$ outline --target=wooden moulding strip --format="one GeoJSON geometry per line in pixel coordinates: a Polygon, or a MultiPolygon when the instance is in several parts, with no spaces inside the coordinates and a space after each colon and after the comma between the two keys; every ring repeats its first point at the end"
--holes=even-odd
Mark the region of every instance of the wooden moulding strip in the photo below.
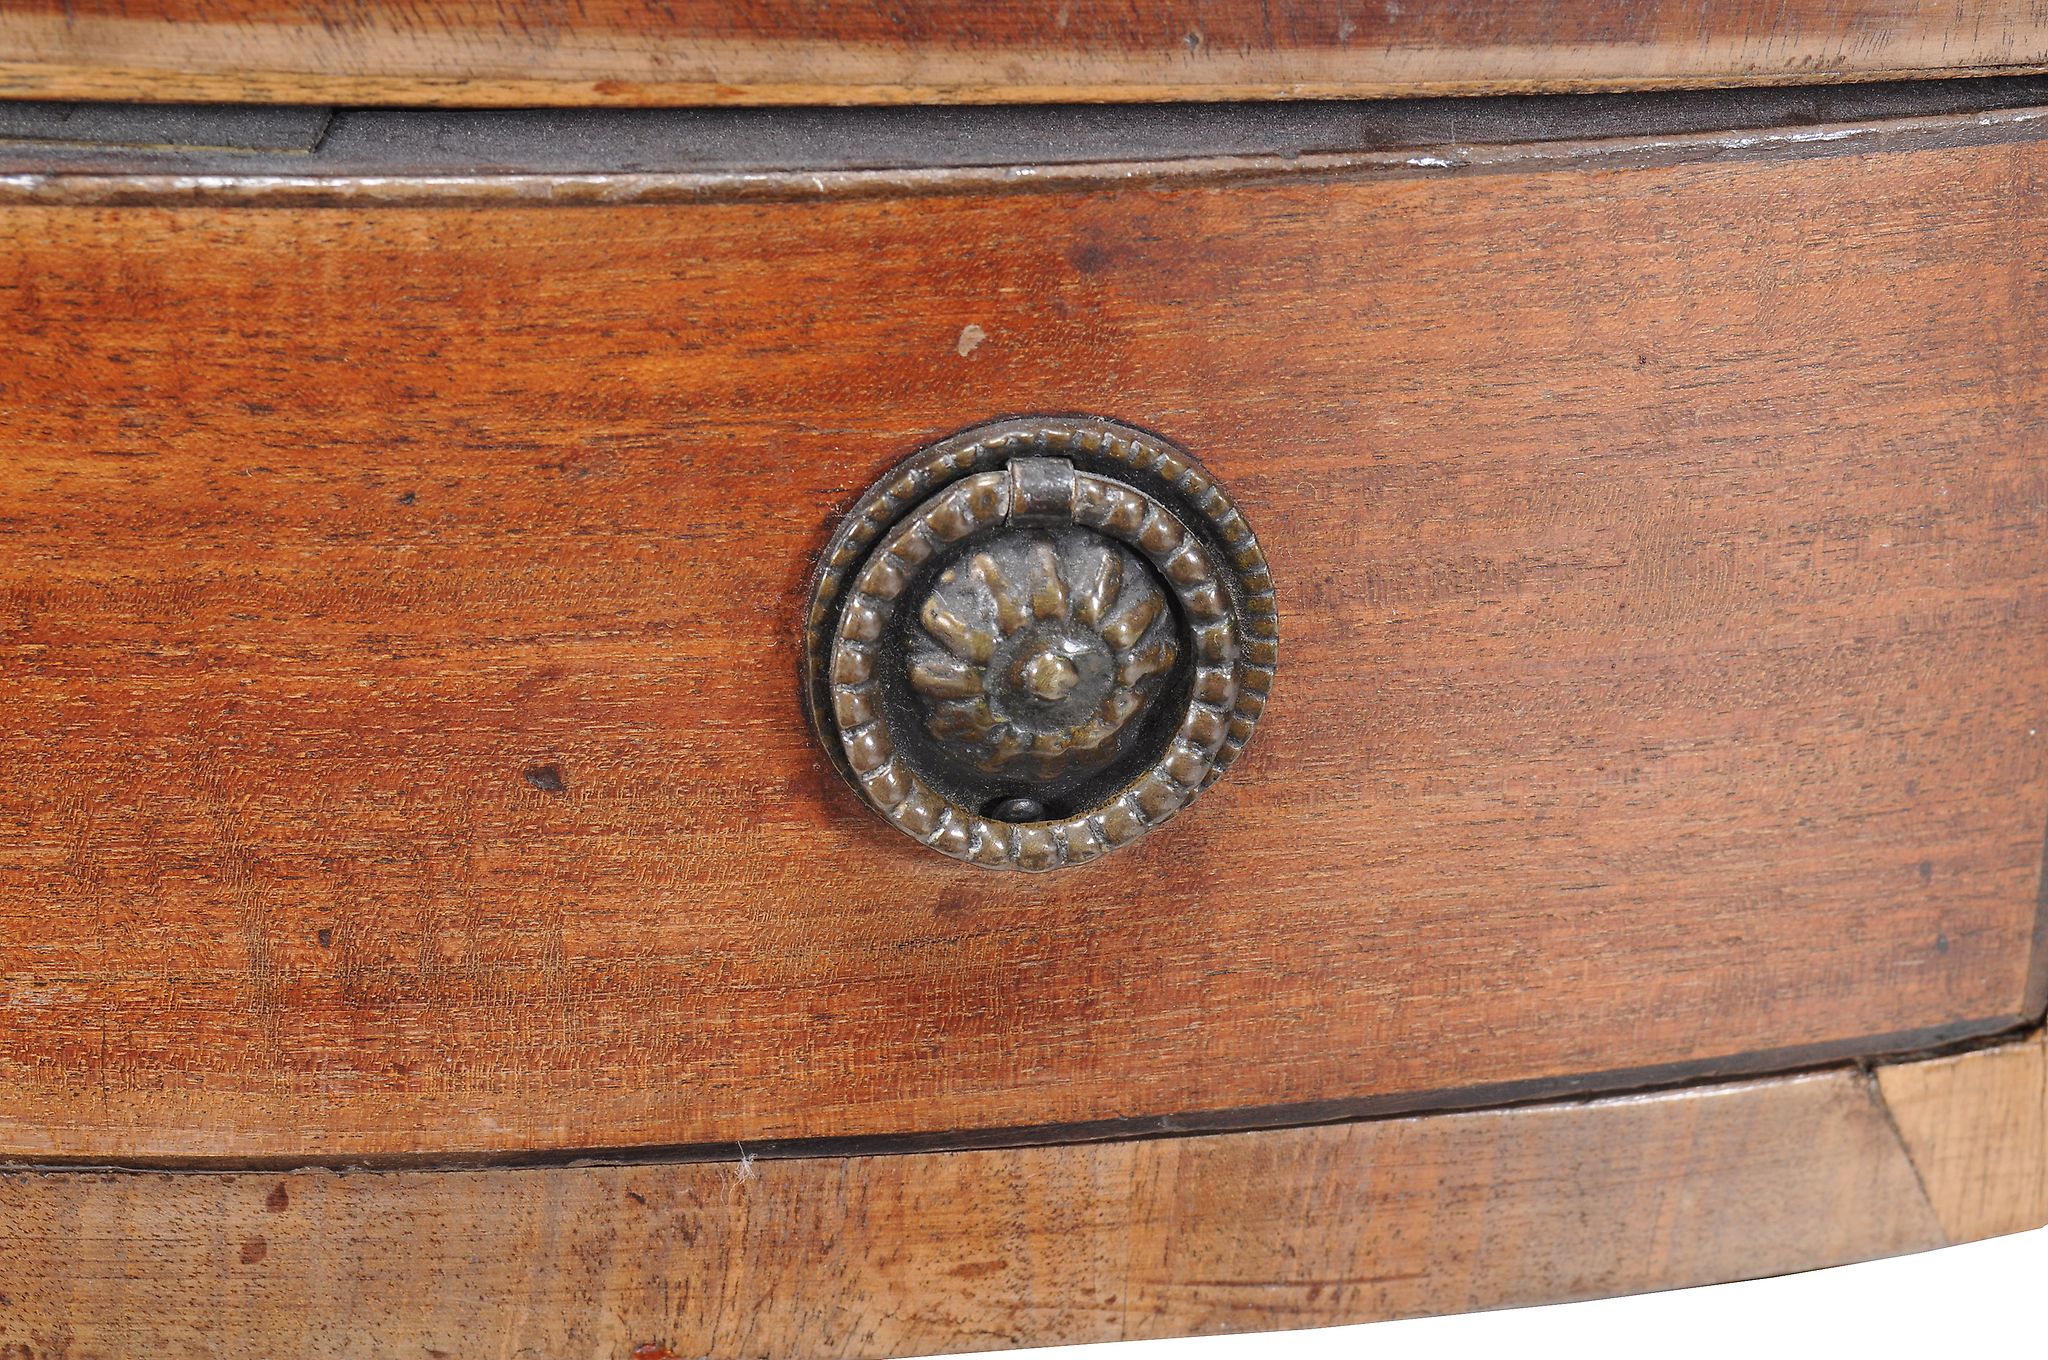
{"type": "Polygon", "coordinates": [[[1600,1099],[1248,1133],[948,1153],[450,1171],[193,1172],[17,1169],[0,1177],[0,1354],[54,1360],[125,1354],[472,1354],[480,1336],[505,1353],[565,1355],[897,1355],[1320,1325],[1618,1295],[1829,1266],[2032,1227],[2048,1219],[2048,1050],[2040,1035],[1947,1058],[1600,1099]]]}
{"type": "Polygon", "coordinates": [[[783,5],[651,5],[602,0],[537,19],[504,0],[470,0],[427,6],[368,0],[314,21],[304,7],[258,0],[13,5],[0,19],[0,94],[21,98],[351,102],[463,106],[1088,101],[1356,96],[1808,82],[2033,69],[2048,61],[2048,26],[2038,9],[1990,0],[1837,3],[1770,7],[1568,3],[1534,9],[1510,3],[1362,7],[1304,0],[1278,16],[1246,0],[1045,6],[928,0],[902,13],[783,5]]]}

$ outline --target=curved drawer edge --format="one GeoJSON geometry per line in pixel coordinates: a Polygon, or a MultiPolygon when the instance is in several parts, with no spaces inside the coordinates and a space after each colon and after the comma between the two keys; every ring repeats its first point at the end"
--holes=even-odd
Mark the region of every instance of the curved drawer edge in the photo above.
{"type": "Polygon", "coordinates": [[[22,1169],[0,1175],[0,1245],[11,1275],[0,1310],[0,1350],[52,1360],[140,1349],[157,1355],[465,1353],[471,1337],[490,1334],[518,1353],[720,1356],[823,1353],[876,1357],[1346,1323],[1617,1295],[1771,1275],[1938,1247],[2048,1222],[2048,1046],[2039,1030],[2025,1040],[1945,1058],[1593,1100],[1261,1132],[952,1153],[461,1171],[138,1172],[22,1169]]]}
{"type": "Polygon", "coordinates": [[[1826,5],[1758,7],[1662,3],[1620,7],[1577,0],[1536,9],[1501,1],[1360,8],[1307,0],[1278,17],[1248,0],[989,7],[960,0],[927,0],[908,16],[884,11],[722,3],[648,5],[619,0],[576,6],[540,26],[504,0],[462,0],[431,7],[359,0],[340,21],[272,0],[197,5],[131,0],[123,5],[15,3],[0,20],[0,94],[79,99],[133,98],[272,102],[314,99],[457,106],[1113,101],[1467,93],[1805,82],[2037,68],[2048,59],[2048,30],[2037,9],[1977,0],[1943,4],[1838,0],[1826,5]]]}

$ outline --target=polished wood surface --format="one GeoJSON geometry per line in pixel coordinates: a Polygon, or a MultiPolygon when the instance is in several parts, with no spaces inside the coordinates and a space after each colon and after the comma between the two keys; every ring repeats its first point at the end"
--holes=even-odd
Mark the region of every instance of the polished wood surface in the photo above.
{"type": "Polygon", "coordinates": [[[1368,168],[1024,189],[1001,173],[852,186],[785,175],[770,200],[546,206],[533,180],[372,186],[454,201],[379,205],[360,182],[257,209],[274,185],[94,180],[130,207],[64,206],[78,181],[0,179],[0,351],[8,355],[0,414],[0,1086],[0,1152],[75,1158],[358,1158],[1009,1129],[1084,1121],[1289,1117],[1447,1105],[1911,1048],[2037,1015],[2036,894],[2048,804],[2048,560],[2042,556],[2044,149],[2022,118],[1996,146],[1819,141],[1797,156],[1719,137],[1633,159],[1606,145],[1446,171],[1425,155],[1368,168]],[[1032,881],[995,877],[924,852],[860,808],[811,744],[796,681],[803,582],[840,506],[927,439],[1002,413],[1073,410],[1157,427],[1223,478],[1268,547],[1287,643],[1271,709],[1233,775],[1167,830],[1097,865],[1032,881]]]}
{"type": "Polygon", "coordinates": [[[1538,5],[1511,0],[1419,0],[1398,6],[1317,0],[1275,5],[1244,0],[1069,0],[919,0],[897,5],[822,5],[803,0],[591,0],[540,9],[512,0],[469,0],[423,5],[403,0],[360,0],[341,9],[277,0],[9,0],[0,10],[0,96],[50,98],[381,103],[462,105],[1103,101],[1419,94],[1799,82],[2010,71],[2048,67],[2048,10],[2037,0],[1649,0],[1576,0],[1538,5]]]}
{"type": "MultiPolygon", "coordinates": [[[[1929,1248],[1983,1234],[1982,1221],[1936,1213],[1915,1169],[1973,1166],[1978,1200],[2022,1190],[2048,1159],[2041,1084],[2015,1089],[2013,1072],[2042,1062],[2040,1039],[1945,1061],[1938,1079],[1953,1102],[1935,1137],[1893,1125],[1893,1082],[1919,1084],[1919,1067],[1853,1069],[1607,1100],[1252,1133],[1092,1145],[894,1156],[437,1172],[152,1173],[18,1170],[0,1178],[0,1355],[59,1360],[135,1355],[447,1356],[874,1357],[1331,1324],[1620,1294],[1789,1272],[1929,1248]],[[2016,1096],[2032,1102],[2032,1144],[1994,1113],[2016,1096]]],[[[2041,1224],[2048,1212],[2038,1195],[1993,1230],[2041,1224]]]]}

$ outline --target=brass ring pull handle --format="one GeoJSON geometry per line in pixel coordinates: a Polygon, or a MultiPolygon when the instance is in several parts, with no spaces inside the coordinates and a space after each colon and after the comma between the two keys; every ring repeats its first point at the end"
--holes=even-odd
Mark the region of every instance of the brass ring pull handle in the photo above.
{"type": "Polygon", "coordinates": [[[1021,420],[970,431],[919,453],[873,488],[835,534],[814,583],[805,654],[813,722],[837,765],[871,807],[908,835],[953,857],[988,867],[1045,870],[1086,862],[1161,825],[1224,771],[1245,744],[1269,692],[1278,643],[1270,576],[1249,527],[1206,470],[1158,437],[1100,420],[1021,420]]]}

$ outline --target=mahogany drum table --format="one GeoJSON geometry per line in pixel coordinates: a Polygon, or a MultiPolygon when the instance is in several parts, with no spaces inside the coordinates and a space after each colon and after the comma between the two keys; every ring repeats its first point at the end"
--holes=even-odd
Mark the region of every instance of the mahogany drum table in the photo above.
{"type": "Polygon", "coordinates": [[[5,0],[0,34],[0,1357],[882,1357],[1358,1321],[1674,1288],[1920,1250],[2048,1223],[2048,231],[2048,12],[2016,0],[1801,0],[1786,4],[905,3],[284,4],[278,0],[5,0]]]}

